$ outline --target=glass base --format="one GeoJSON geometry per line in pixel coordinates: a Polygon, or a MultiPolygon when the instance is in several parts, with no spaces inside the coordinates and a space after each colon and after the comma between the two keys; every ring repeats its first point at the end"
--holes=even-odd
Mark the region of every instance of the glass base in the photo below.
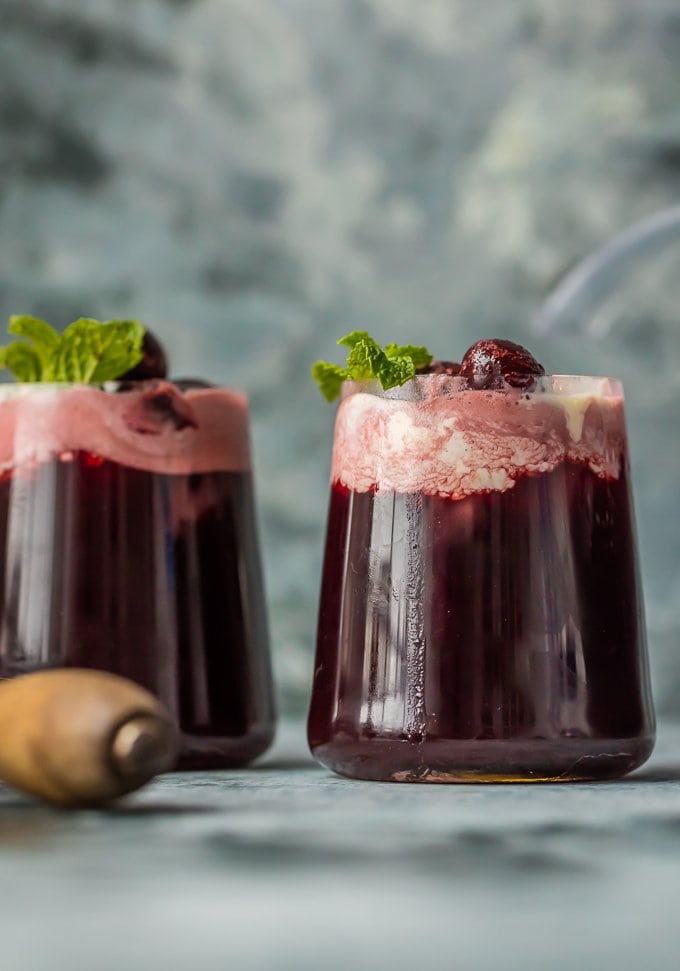
{"type": "Polygon", "coordinates": [[[275,732],[274,724],[260,726],[243,736],[233,737],[222,737],[187,735],[180,736],[180,749],[176,771],[231,769],[245,766],[264,753],[272,744],[275,732]]]}
{"type": "Polygon", "coordinates": [[[411,741],[378,739],[336,742],[312,747],[313,756],[323,765],[340,775],[359,780],[429,783],[509,783],[591,781],[620,778],[644,763],[652,752],[655,738],[650,736],[628,739],[588,739],[584,738],[430,741],[419,744],[411,741]]]}

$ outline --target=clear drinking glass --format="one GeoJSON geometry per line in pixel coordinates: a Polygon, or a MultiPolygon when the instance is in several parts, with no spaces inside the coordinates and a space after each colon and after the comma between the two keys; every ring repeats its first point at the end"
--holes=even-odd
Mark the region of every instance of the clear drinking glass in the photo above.
{"type": "Polygon", "coordinates": [[[602,779],[619,776],[641,764],[652,751],[654,734],[621,384],[607,378],[554,376],[538,379],[529,392],[507,386],[493,391],[471,390],[464,378],[427,374],[387,393],[371,382],[346,384],[336,420],[329,519],[322,584],[314,683],[308,728],[310,747],[319,762],[345,776],[378,780],[438,782],[602,779]]]}
{"type": "Polygon", "coordinates": [[[2,385],[0,393],[0,678],[54,666],[80,666],[110,671],[131,678],[156,694],[174,715],[181,731],[180,768],[242,765],[266,749],[272,739],[274,718],[264,599],[255,525],[246,400],[234,391],[215,388],[182,388],[168,382],[140,384],[126,382],[98,388],[79,385],[2,385]]]}

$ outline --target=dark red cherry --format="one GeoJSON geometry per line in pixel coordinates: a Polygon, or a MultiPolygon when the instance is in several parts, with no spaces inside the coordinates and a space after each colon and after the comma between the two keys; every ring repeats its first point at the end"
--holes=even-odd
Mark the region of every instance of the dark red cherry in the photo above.
{"type": "Polygon", "coordinates": [[[496,338],[479,340],[469,348],[462,359],[460,371],[461,376],[466,377],[471,387],[477,389],[500,389],[506,383],[512,387],[526,389],[532,387],[536,378],[545,374],[544,368],[527,349],[511,341],[496,338]]]}
{"type": "Polygon", "coordinates": [[[142,347],[143,357],[139,363],[123,375],[120,380],[141,381],[156,379],[164,379],[167,375],[167,360],[165,352],[159,341],[148,329],[145,334],[142,347]]]}
{"type": "Polygon", "coordinates": [[[444,374],[452,376],[457,376],[460,372],[460,363],[449,361],[436,360],[427,365],[421,367],[417,369],[417,374],[434,374],[439,375],[444,374]]]}

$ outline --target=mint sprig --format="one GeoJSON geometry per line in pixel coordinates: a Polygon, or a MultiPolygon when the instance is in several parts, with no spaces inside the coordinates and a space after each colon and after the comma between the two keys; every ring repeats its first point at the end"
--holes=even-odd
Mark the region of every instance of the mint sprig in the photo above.
{"type": "Polygon", "coordinates": [[[11,371],[19,382],[34,383],[38,382],[101,383],[119,378],[139,363],[143,356],[142,345],[146,329],[137,321],[113,320],[103,322],[90,318],[81,318],[73,322],[60,334],[46,321],[27,315],[10,316],[8,332],[21,339],[0,348],[0,367],[11,371]]]}
{"type": "Polygon", "coordinates": [[[418,368],[429,364],[432,360],[432,355],[425,347],[390,343],[383,348],[365,331],[353,331],[336,342],[350,349],[344,367],[325,361],[317,361],[311,368],[312,377],[316,380],[323,395],[330,403],[339,396],[342,384],[345,380],[357,380],[378,379],[384,391],[402,385],[414,377],[418,368]]]}

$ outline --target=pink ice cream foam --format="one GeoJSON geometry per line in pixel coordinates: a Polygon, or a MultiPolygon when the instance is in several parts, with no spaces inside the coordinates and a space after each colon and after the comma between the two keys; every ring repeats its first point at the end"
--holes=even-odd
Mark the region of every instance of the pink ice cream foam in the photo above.
{"type": "Polygon", "coordinates": [[[155,381],[130,390],[115,392],[84,385],[7,385],[0,389],[0,472],[57,458],[67,459],[76,451],[86,452],[122,465],[157,473],[188,474],[216,471],[247,471],[251,467],[247,401],[241,393],[224,389],[193,389],[183,393],[169,381],[155,381]]]}
{"type": "Polygon", "coordinates": [[[510,388],[497,391],[470,390],[464,379],[442,375],[429,375],[412,381],[413,389],[384,394],[357,383],[347,387],[337,413],[331,480],[357,492],[388,491],[446,496],[458,499],[477,492],[508,491],[521,476],[552,471],[565,460],[586,464],[597,476],[619,478],[625,443],[625,425],[621,384],[610,379],[552,376],[540,379],[532,393],[510,388]]]}

